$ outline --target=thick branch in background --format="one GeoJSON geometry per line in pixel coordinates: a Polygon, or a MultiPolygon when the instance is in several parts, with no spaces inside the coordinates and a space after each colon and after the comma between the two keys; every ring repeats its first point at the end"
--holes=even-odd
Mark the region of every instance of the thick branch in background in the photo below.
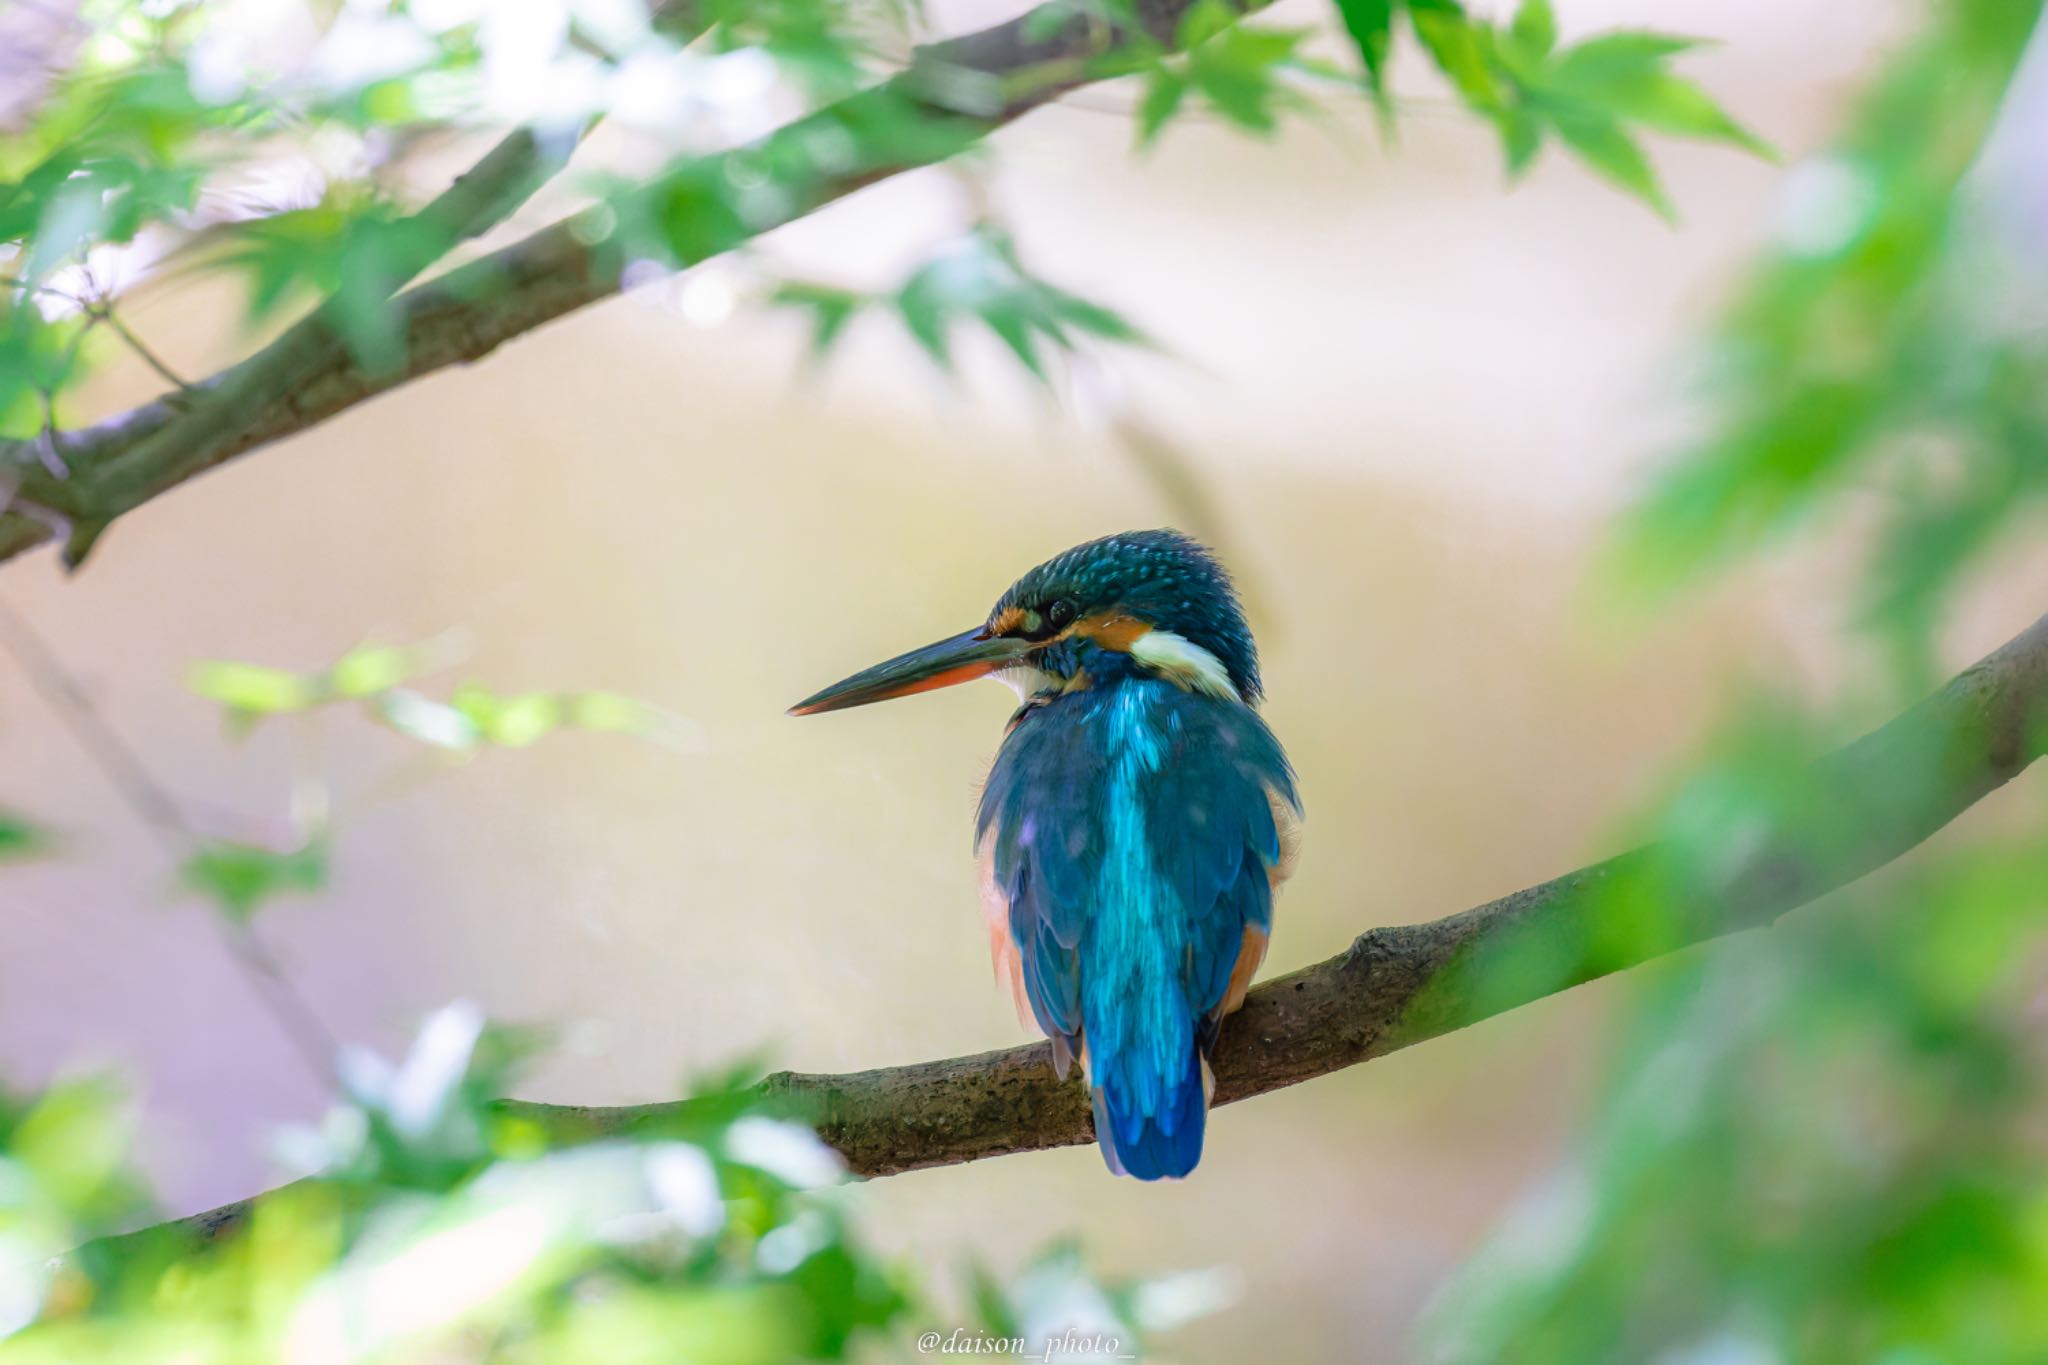
{"type": "MultiPolygon", "coordinates": [[[[1708,883],[1673,871],[1684,859],[1654,844],[1431,923],[1370,929],[1338,956],[1259,986],[1224,1027],[1215,1063],[1217,1104],[1232,1103],[1364,1062],[1693,944],[1768,923],[1906,853],[2032,763],[2048,746],[2048,615],[1888,725],[1811,765],[1797,807],[1730,850],[1708,883]]],[[[1055,1076],[1045,1043],[841,1076],[778,1072],[755,1089],[811,1121],[856,1174],[872,1177],[1094,1140],[1084,1083],[1055,1076]]],[[[656,1134],[687,1121],[697,1100],[596,1108],[507,1100],[503,1111],[540,1123],[560,1142],[656,1134]]],[[[131,1236],[206,1242],[243,1225],[261,1195],[131,1236]]]]}
{"type": "MultiPolygon", "coordinates": [[[[946,159],[1057,96],[1116,72],[1122,35],[1072,6],[1055,2],[988,29],[918,48],[907,70],[875,87],[824,108],[744,147],[683,163],[623,200],[565,220],[398,296],[396,330],[403,339],[402,356],[382,369],[364,365],[314,314],[262,352],[212,378],[64,437],[70,478],[56,479],[29,458],[26,443],[0,443],[0,456],[21,469],[18,498],[47,511],[0,513],[0,561],[50,539],[61,520],[74,528],[67,559],[75,563],[111,521],[207,469],[301,431],[366,400],[453,364],[477,360],[508,340],[618,291],[626,264],[615,241],[620,220],[643,214],[672,224],[680,213],[703,211],[688,240],[676,244],[679,265],[697,264],[877,181],[946,159]],[[704,187],[760,182],[765,169],[784,192],[743,219],[724,211],[704,187]],[[894,152],[886,158],[863,157],[861,151],[888,142],[894,152]]],[[[482,204],[510,211],[503,189],[533,180],[535,159],[500,149],[505,165],[483,185],[482,204]]],[[[1140,0],[1148,41],[1168,45],[1194,0],[1140,0]]],[[[462,226],[486,224],[490,214],[448,214],[462,226]]],[[[1270,1],[1248,0],[1246,13],[1270,1]]]]}
{"type": "MultiPolygon", "coordinates": [[[[577,138],[520,127],[510,132],[430,202],[393,227],[393,252],[383,280],[354,285],[358,291],[375,287],[376,297],[332,298],[254,354],[209,379],[149,406],[171,408],[163,421],[122,425],[134,442],[118,451],[134,464],[175,474],[207,467],[206,452],[233,444],[258,422],[272,400],[314,379],[331,363],[346,330],[336,324],[342,303],[359,310],[384,307],[393,295],[461,242],[483,235],[504,221],[566,164],[577,138]]],[[[100,460],[108,453],[87,442],[65,479],[40,479],[31,471],[18,493],[61,514],[71,527],[64,559],[75,568],[120,509],[94,483],[103,477],[100,460]]],[[[668,0],[651,8],[650,23],[685,42],[702,31],[692,4],[668,0]]]]}

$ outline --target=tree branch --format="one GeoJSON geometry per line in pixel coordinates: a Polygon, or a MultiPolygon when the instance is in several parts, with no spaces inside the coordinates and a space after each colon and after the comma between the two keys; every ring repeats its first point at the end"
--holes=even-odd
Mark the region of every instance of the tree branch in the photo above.
{"type": "MultiPolygon", "coordinates": [[[[15,495],[59,515],[27,520],[52,535],[60,519],[71,527],[64,555],[67,567],[77,567],[115,516],[132,509],[132,479],[124,484],[113,463],[153,472],[149,486],[167,488],[221,461],[223,451],[252,448],[262,442],[245,439],[278,399],[315,380],[339,358],[347,359],[337,322],[340,306],[364,307],[369,299],[336,295],[246,359],[195,386],[179,383],[176,392],[85,433],[85,446],[61,476],[26,474],[15,495]]],[[[380,305],[458,244],[495,228],[566,164],[577,138],[520,127],[507,134],[429,203],[393,227],[393,252],[381,282],[365,282],[354,289],[374,288],[380,305]]],[[[687,42],[703,29],[692,0],[662,0],[649,14],[652,25],[687,42]]],[[[21,527],[0,516],[0,559],[18,552],[21,527]]]]}
{"type": "MultiPolygon", "coordinates": [[[[1217,1105],[1233,1103],[1385,1055],[1548,995],[1715,937],[1764,925],[1900,856],[2027,767],[2048,745],[2048,615],[1883,728],[1812,764],[1804,810],[1758,832],[1707,884],[1674,874],[1673,850],[1654,844],[1431,923],[1368,930],[1340,955],[1259,986],[1224,1027],[1215,1063],[1217,1105]]],[[[1058,1080],[1041,1043],[969,1056],[842,1075],[777,1073],[755,1088],[810,1120],[857,1174],[870,1177],[1093,1141],[1089,1104],[1080,1079],[1058,1080]]],[[[597,1108],[506,1100],[505,1113],[537,1121],[562,1143],[620,1135],[651,1136],[687,1122],[699,1100],[597,1108]]],[[[241,1226],[257,1203],[247,1199],[134,1235],[206,1242],[241,1226]]]]}
{"type": "MultiPolygon", "coordinates": [[[[660,217],[695,185],[759,183],[763,167],[773,167],[785,194],[741,220],[708,222],[678,254],[681,265],[699,263],[884,178],[946,159],[1059,95],[1117,72],[1116,55],[1134,39],[1057,0],[1003,24],[917,49],[907,70],[876,86],[817,111],[751,144],[681,164],[629,196],[625,213],[604,206],[567,219],[399,296],[392,302],[404,353],[382,369],[363,365],[314,315],[268,348],[186,391],[162,397],[67,437],[68,480],[32,468],[23,442],[0,442],[0,460],[20,468],[17,498],[84,529],[66,557],[74,561],[109,522],[198,474],[444,367],[479,359],[514,337],[619,291],[625,261],[614,235],[619,218],[643,212],[660,217]],[[859,156],[886,128],[901,145],[885,160],[859,156]]],[[[52,515],[0,513],[0,561],[52,538],[52,515]]],[[[1167,45],[1193,0],[1139,0],[1145,42],[1167,45]]],[[[530,162],[501,147],[506,164],[531,172],[530,162]]],[[[1245,0],[1243,12],[1261,9],[1271,0],[1245,0]]],[[[476,195],[486,206],[501,202],[495,195],[476,195]]]]}

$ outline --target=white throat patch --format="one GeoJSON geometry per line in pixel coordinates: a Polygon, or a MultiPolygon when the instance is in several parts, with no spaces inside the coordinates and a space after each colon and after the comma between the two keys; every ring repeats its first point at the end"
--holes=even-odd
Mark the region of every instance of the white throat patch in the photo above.
{"type": "Polygon", "coordinates": [[[1155,628],[1140,636],[1130,647],[1129,653],[1136,660],[1188,690],[1232,701],[1242,700],[1224,665],[1212,652],[1171,631],[1155,628]]]}
{"type": "Polygon", "coordinates": [[[1022,703],[1038,693],[1059,690],[1061,680],[1026,663],[1021,663],[992,672],[988,676],[1010,688],[1022,703]]]}

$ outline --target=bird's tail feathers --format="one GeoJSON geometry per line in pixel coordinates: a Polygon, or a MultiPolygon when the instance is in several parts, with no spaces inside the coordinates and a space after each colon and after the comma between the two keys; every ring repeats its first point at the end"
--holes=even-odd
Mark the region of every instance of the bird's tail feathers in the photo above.
{"type": "Polygon", "coordinates": [[[1185,1177],[1201,1158],[1211,1077],[1200,1049],[1189,1046],[1186,1073],[1157,1086],[1143,1087],[1154,1094],[1140,1097],[1123,1068],[1106,1068],[1098,1078],[1091,1066],[1091,1095],[1098,1143],[1110,1171],[1143,1180],[1185,1177]]]}

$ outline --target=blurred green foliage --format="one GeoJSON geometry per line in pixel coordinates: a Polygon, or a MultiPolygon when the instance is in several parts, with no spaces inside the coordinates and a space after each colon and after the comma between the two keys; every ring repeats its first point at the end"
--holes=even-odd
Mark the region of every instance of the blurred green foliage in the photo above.
{"type": "Polygon", "coordinates": [[[305,1175],[232,1214],[232,1235],[177,1223],[106,1237],[148,1214],[141,1183],[126,1168],[130,1110],[104,1080],[66,1081],[31,1099],[0,1099],[0,1352],[7,1362],[356,1360],[699,1361],[722,1365],[907,1355],[912,1328],[940,1321],[967,1333],[1106,1331],[1135,1353],[1145,1323],[1172,1324],[1214,1298],[1202,1283],[1100,1285],[1069,1250],[1051,1252],[958,1313],[932,1304],[911,1267],[877,1256],[854,1231],[838,1158],[804,1127],[733,1089],[700,1093],[642,1131],[563,1147],[533,1119],[499,1105],[535,1040],[488,1025],[475,1007],[458,1003],[433,1014],[398,1063],[355,1049],[340,1058],[344,1095],[316,1127],[282,1134],[279,1148],[305,1175]]]}
{"type": "Polygon", "coordinates": [[[1154,144],[1168,123],[1183,111],[1190,93],[1227,123],[1256,136],[1270,135],[1277,129],[1282,113],[1311,111],[1317,106],[1302,87],[1307,81],[1329,80],[1336,72],[1306,57],[1301,48],[1311,31],[1240,23],[1236,11],[1223,0],[1199,0],[1181,21],[1176,39],[1183,56],[1161,55],[1150,64],[1137,111],[1137,141],[1140,148],[1154,144]]]}
{"type": "Polygon", "coordinates": [[[2042,226],[2031,192],[2043,154],[2039,123],[2017,112],[2007,125],[2007,166],[1980,162],[2039,10],[2023,0],[1959,0],[1932,7],[1931,20],[1867,92],[1833,151],[1797,167],[1789,179],[1776,239],[1710,343],[1705,359],[1708,438],[1680,455],[1625,524],[1613,577],[1639,590],[1668,590],[1850,502],[1850,492],[1876,491],[1884,516],[1863,580],[1866,617],[1915,655],[1918,685],[1931,677],[1930,635],[1961,576],[2039,504],[2048,428],[2048,354],[2036,319],[2045,295],[2036,251],[2042,226]]]}
{"type": "Polygon", "coordinates": [[[2030,948],[2038,943],[2048,847],[2038,839],[1920,863],[1908,874],[1842,896],[1826,912],[1793,917],[1764,938],[1740,940],[1665,967],[1614,1031],[1616,1060],[1604,1097],[1572,1160],[1533,1189],[1435,1307],[1430,1357],[1449,1361],[1730,1360],[1749,1362],[2034,1361],[2048,1355],[2048,1184],[2042,1177],[2040,1057],[2029,1018],[2030,948]]]}
{"type": "Polygon", "coordinates": [[[1359,54],[1368,84],[1386,112],[1394,107],[1387,75],[1398,18],[1405,18],[1416,39],[1461,102],[1497,127],[1511,176],[1523,173],[1552,136],[1588,167],[1670,219],[1676,215],[1637,136],[1646,130],[1728,144],[1769,156],[1769,148],[1729,116],[1701,87],[1669,70],[1671,60],[1699,46],[1695,39],[1644,31],[1610,31],[1561,48],[1551,0],[1523,0],[1505,25],[1477,18],[1453,0],[1336,0],[1337,8],[1359,54]]]}
{"type": "Polygon", "coordinates": [[[9,861],[37,856],[47,849],[47,835],[35,825],[23,818],[0,809],[0,861],[9,861]]]}
{"type": "MultiPolygon", "coordinates": [[[[1434,1306],[1422,1343],[1428,1358],[1452,1362],[2027,1362],[2048,1359],[2048,1104],[2037,1018],[2048,855],[2036,801],[2015,838],[1961,832],[1760,935],[1692,953],[1639,974],[1632,1007],[1615,1018],[1604,1093],[1568,1161],[1530,1191],[1434,1306]]],[[[1623,523],[1607,579],[1618,593],[1662,600],[1800,531],[1871,523],[1851,612],[1867,659],[1834,702],[1751,698],[1689,763],[1636,829],[1662,842],[1617,877],[1584,942],[1536,945],[1490,967],[1493,988],[1516,1000],[1653,947],[1765,847],[1781,871],[1811,862],[1859,867],[1858,831],[1895,819],[1943,778],[1945,753],[1888,751],[1883,771],[1816,769],[1811,758],[1923,692],[1940,672],[1939,633],[1958,593],[1978,583],[2017,525],[2038,525],[2048,364],[2039,321],[2040,90],[2014,86],[2040,7],[2006,0],[1936,4],[1857,106],[1832,150],[1792,169],[1775,238],[1710,345],[1699,442],[1680,452],[1623,523]]]]}
{"type": "Polygon", "coordinates": [[[609,692],[555,692],[503,695],[473,680],[459,685],[444,702],[405,684],[448,667],[454,661],[443,642],[415,646],[365,645],[347,654],[330,668],[303,673],[238,662],[210,661],[195,665],[187,678],[191,691],[223,705],[230,734],[241,735],[268,717],[308,713],[336,703],[358,703],[365,714],[411,739],[463,756],[484,747],[523,748],[557,731],[574,729],[626,733],[681,749],[690,746],[694,730],[683,718],[644,702],[609,692]]]}
{"type": "MultiPolygon", "coordinates": [[[[737,153],[679,155],[650,179],[627,181],[599,168],[572,177],[603,209],[582,221],[589,241],[616,264],[689,265],[739,246],[837,181],[966,152],[982,132],[974,111],[1063,78],[1060,65],[1015,74],[1002,89],[930,60],[909,80],[872,84],[922,21],[907,0],[713,0],[648,8],[638,3],[285,5],[266,16],[231,5],[89,0],[87,36],[47,55],[48,82],[17,126],[0,130],[0,436],[26,437],[61,427],[66,395],[118,345],[142,345],[114,314],[122,294],[170,271],[230,276],[244,284],[249,326],[267,325],[312,303],[365,367],[392,368],[404,358],[394,294],[471,229],[421,208],[408,184],[413,154],[447,135],[523,121],[556,161],[597,118],[610,117],[676,146],[729,145],[731,127],[757,125],[767,112],[814,106],[813,116],[737,153]]],[[[1517,173],[1553,133],[1593,168],[1664,212],[1670,209],[1630,129],[1641,127],[1755,146],[1701,91],[1665,69],[1686,41],[1622,32],[1555,52],[1547,5],[1533,0],[1506,27],[1475,18],[1450,0],[1396,6],[1340,3],[1387,116],[1396,108],[1384,80],[1398,8],[1465,107],[1498,126],[1517,173]]],[[[1180,17],[1173,52],[1126,0],[1092,0],[1035,11],[1047,33],[1076,16],[1117,27],[1122,43],[1089,62],[1091,74],[1137,80],[1136,140],[1146,146],[1191,107],[1261,136],[1356,80],[1306,50],[1308,29],[1256,26],[1223,0],[1199,0],[1180,17]]],[[[1044,357],[1082,334],[1128,342],[1135,334],[1114,311],[1023,275],[998,224],[942,247],[888,303],[919,344],[943,361],[952,320],[977,319],[1034,378],[1045,379],[1044,357]]],[[[811,310],[819,347],[829,347],[865,299],[827,284],[788,286],[770,297],[811,310]]],[[[61,437],[49,436],[38,456],[62,473],[61,437]]]]}
{"type": "Polygon", "coordinates": [[[1035,277],[1020,260],[1013,240],[997,225],[985,223],[916,269],[897,290],[884,296],[800,281],[783,281],[770,296],[773,302],[810,313],[813,323],[813,353],[821,356],[832,347],[857,312],[876,306],[895,313],[931,360],[943,370],[952,370],[955,328],[966,323],[980,323],[1042,384],[1050,381],[1045,355],[1072,352],[1083,337],[1128,345],[1148,345],[1145,335],[1116,311],[1079,297],[1035,277]]]}
{"type": "MultiPolygon", "coordinates": [[[[543,692],[503,695],[474,680],[460,684],[446,701],[430,697],[408,684],[449,667],[456,659],[449,641],[404,646],[370,643],[351,651],[328,668],[299,672],[240,662],[208,661],[194,665],[186,680],[192,691],[223,706],[229,736],[240,737],[267,719],[294,715],[310,717],[326,707],[349,703],[396,733],[457,758],[468,758],[484,747],[524,748],[557,731],[574,729],[628,734],[679,750],[692,747],[695,731],[686,720],[651,704],[610,692],[543,692]]],[[[288,849],[222,838],[198,840],[178,871],[181,886],[211,902],[231,921],[241,925],[280,895],[316,893],[326,887],[330,870],[328,832],[315,823],[288,849]]]]}
{"type": "Polygon", "coordinates": [[[262,846],[225,840],[208,840],[194,850],[178,871],[183,887],[209,900],[234,922],[246,922],[270,901],[284,894],[317,892],[326,886],[330,868],[327,849],[323,840],[313,839],[299,847],[281,851],[262,846]]]}

